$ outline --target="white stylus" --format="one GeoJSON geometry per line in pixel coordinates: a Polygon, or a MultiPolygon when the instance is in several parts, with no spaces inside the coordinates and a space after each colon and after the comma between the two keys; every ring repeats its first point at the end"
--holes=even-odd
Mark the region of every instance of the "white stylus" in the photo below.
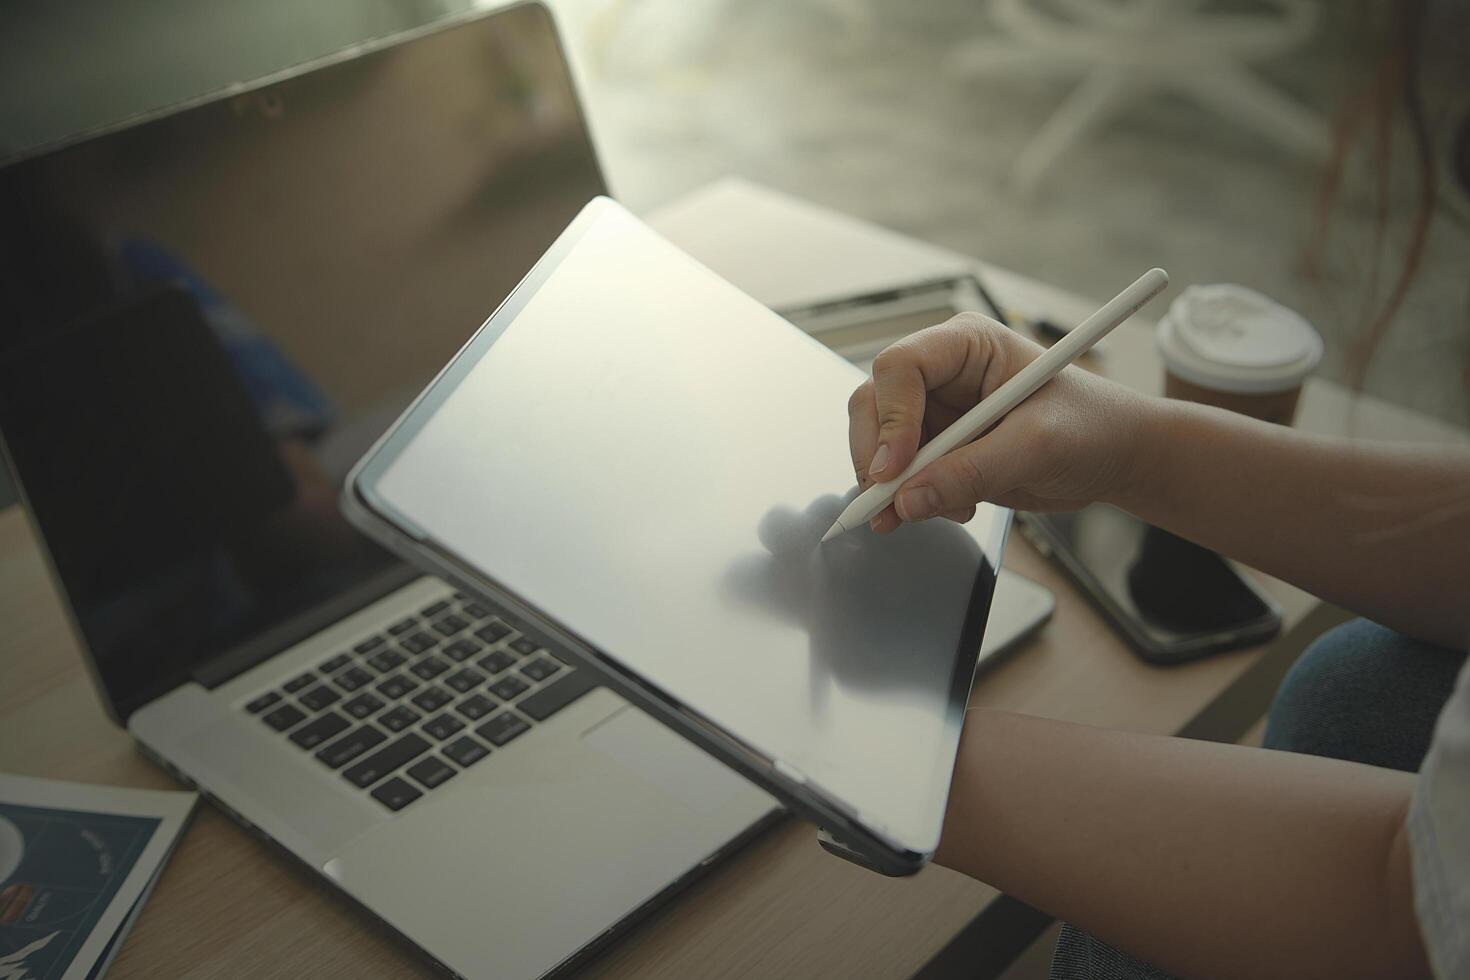
{"type": "Polygon", "coordinates": [[[919,449],[915,457],[898,477],[872,486],[857,496],[844,510],[821,540],[825,541],[866,524],[890,504],[901,485],[933,461],[979,437],[1007,413],[1069,365],[1166,287],[1169,277],[1163,269],[1155,268],[1148,271],[965,414],[919,449]]]}

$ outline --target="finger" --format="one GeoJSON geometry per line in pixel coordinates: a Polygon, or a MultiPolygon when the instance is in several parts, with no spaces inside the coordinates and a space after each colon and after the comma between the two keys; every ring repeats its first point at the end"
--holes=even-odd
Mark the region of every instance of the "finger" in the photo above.
{"type": "Polygon", "coordinates": [[[903,484],[895,500],[897,512],[904,521],[922,520],[952,511],[966,509],[1011,491],[1018,485],[1021,468],[1029,457],[1020,447],[1010,445],[1013,441],[1004,422],[984,436],[947,454],[926,467],[903,484]]]}
{"type": "Polygon", "coordinates": [[[966,523],[974,517],[976,512],[976,507],[972,506],[971,507],[945,512],[942,516],[945,518],[960,524],[966,523]]]}
{"type": "Polygon", "coordinates": [[[959,314],[944,323],[920,331],[886,348],[873,362],[873,381],[879,440],[869,472],[875,480],[893,479],[906,468],[922,439],[924,421],[928,418],[931,427],[941,421],[930,414],[944,415],[950,421],[973,404],[982,388],[986,373],[1004,359],[996,356],[995,333],[1006,329],[976,314],[959,314]]]}
{"type": "Polygon", "coordinates": [[[854,391],[848,402],[850,452],[859,489],[864,489],[873,482],[868,472],[878,444],[878,424],[875,393],[872,381],[868,379],[854,391]]]}
{"type": "Polygon", "coordinates": [[[869,521],[872,529],[879,534],[888,534],[897,528],[903,523],[891,504],[869,521]]]}
{"type": "Polygon", "coordinates": [[[927,392],[925,378],[921,363],[923,345],[911,342],[901,342],[884,349],[873,362],[873,379],[876,419],[878,424],[877,443],[868,473],[876,481],[891,479],[901,473],[911,460],[919,445],[927,392]]]}

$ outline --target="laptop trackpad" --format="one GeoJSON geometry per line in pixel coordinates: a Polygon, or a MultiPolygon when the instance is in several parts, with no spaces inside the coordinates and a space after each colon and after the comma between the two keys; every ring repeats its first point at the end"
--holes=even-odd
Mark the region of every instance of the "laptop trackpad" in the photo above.
{"type": "Polygon", "coordinates": [[[454,971],[464,976],[539,977],[713,854],[770,808],[770,798],[694,748],[692,758],[681,755],[682,740],[646,718],[647,728],[629,722],[638,715],[609,690],[598,689],[565,710],[553,724],[537,726],[347,846],[323,867],[326,874],[454,971]],[[671,797],[629,757],[636,746],[658,754],[696,786],[713,786],[699,804],[706,808],[716,797],[729,800],[723,810],[697,814],[683,802],[701,795],[686,788],[671,797]],[[714,774],[689,772],[686,757],[714,774]]]}
{"type": "Polygon", "coordinates": [[[681,737],[675,736],[663,725],[628,705],[583,734],[584,742],[699,813],[711,813],[727,803],[742,789],[742,782],[725,767],[681,737]]]}

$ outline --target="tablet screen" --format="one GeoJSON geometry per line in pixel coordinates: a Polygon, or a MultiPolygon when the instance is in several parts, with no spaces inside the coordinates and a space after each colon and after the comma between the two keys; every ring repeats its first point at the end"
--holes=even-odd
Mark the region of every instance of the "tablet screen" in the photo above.
{"type": "Polygon", "coordinates": [[[925,854],[937,843],[966,697],[1010,512],[984,506],[966,527],[936,520],[881,537],[863,529],[818,546],[854,481],[847,446],[847,398],[863,374],[674,248],[616,205],[603,201],[591,206],[390,436],[358,482],[377,510],[401,521],[666,695],[802,777],[890,839],[925,854]]]}

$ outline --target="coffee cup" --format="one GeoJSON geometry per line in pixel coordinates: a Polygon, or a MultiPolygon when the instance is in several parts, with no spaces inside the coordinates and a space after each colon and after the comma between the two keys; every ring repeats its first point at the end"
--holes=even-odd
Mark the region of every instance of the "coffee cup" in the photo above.
{"type": "Polygon", "coordinates": [[[1267,421],[1291,425],[1305,378],[1319,365],[1324,350],[1321,336],[1304,318],[1256,291],[1235,285],[1220,284],[1188,287],[1174,301],[1156,327],[1155,341],[1166,368],[1165,391],[1166,396],[1216,406],[1267,421]]]}

